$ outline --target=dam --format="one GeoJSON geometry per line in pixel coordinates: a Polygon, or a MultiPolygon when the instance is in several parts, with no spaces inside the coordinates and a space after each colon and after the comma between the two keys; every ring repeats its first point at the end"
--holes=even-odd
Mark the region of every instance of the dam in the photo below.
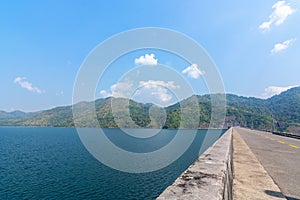
{"type": "Polygon", "coordinates": [[[252,199],[282,199],[295,200],[300,199],[300,170],[299,166],[300,162],[299,156],[300,152],[300,140],[273,134],[272,133],[236,127],[237,128],[231,128],[217,141],[199,157],[195,163],[194,163],[177,178],[174,183],[170,186],[157,198],[158,200],[173,199],[200,199],[233,200],[252,199]]]}

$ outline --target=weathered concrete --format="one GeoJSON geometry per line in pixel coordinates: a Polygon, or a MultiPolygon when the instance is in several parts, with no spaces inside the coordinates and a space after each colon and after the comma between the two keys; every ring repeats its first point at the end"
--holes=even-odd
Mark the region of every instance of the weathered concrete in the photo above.
{"type": "Polygon", "coordinates": [[[282,194],[280,190],[266,171],[249,148],[248,146],[239,134],[238,129],[233,129],[233,173],[234,177],[233,182],[233,200],[242,200],[246,199],[257,200],[264,200],[266,199],[271,200],[286,199],[282,194]]]}
{"type": "Polygon", "coordinates": [[[231,200],[232,198],[232,129],[229,129],[219,140],[215,142],[213,146],[206,150],[198,159],[194,164],[189,167],[186,171],[182,173],[180,177],[176,179],[174,183],[165,190],[157,199],[160,200],[170,199],[183,200],[195,199],[212,200],[222,200],[220,199],[231,200]]]}

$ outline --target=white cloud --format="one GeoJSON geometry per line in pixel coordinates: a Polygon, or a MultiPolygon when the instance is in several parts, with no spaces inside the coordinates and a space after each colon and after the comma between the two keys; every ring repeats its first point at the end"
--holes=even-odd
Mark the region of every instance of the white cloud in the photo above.
{"type": "Polygon", "coordinates": [[[101,97],[105,98],[110,96],[118,98],[118,97],[129,98],[131,94],[132,90],[132,88],[133,84],[128,82],[120,82],[115,84],[110,87],[111,93],[105,90],[101,90],[100,93],[101,97]]]}
{"type": "Polygon", "coordinates": [[[177,89],[181,87],[179,85],[175,85],[174,81],[167,81],[169,82],[162,81],[156,80],[158,81],[153,80],[149,80],[147,81],[140,81],[139,83],[139,87],[142,87],[135,93],[138,95],[143,97],[144,98],[148,98],[148,102],[150,99],[150,102],[163,106],[169,105],[172,99],[173,99],[173,95],[168,91],[171,89],[177,89]]]}
{"type": "Polygon", "coordinates": [[[111,86],[110,88],[112,92],[112,96],[115,97],[128,97],[126,98],[130,97],[132,90],[132,88],[133,84],[128,82],[121,82],[117,83],[111,86]]]}
{"type": "Polygon", "coordinates": [[[294,88],[292,87],[297,87],[297,85],[295,86],[280,87],[278,86],[270,86],[266,88],[265,89],[263,95],[262,93],[262,98],[264,98],[265,99],[281,93],[288,90],[289,89],[294,88]]]}
{"type": "Polygon", "coordinates": [[[151,94],[158,98],[161,102],[165,103],[169,103],[173,96],[170,94],[169,94],[167,89],[166,88],[158,87],[157,86],[156,91],[151,92],[151,94]]]}
{"type": "Polygon", "coordinates": [[[200,70],[197,64],[192,64],[192,65],[187,67],[187,68],[182,71],[183,74],[187,74],[190,78],[197,79],[201,76],[205,74],[205,71],[200,70]]]}
{"type": "Polygon", "coordinates": [[[275,54],[284,50],[288,48],[296,39],[291,39],[284,41],[285,42],[275,44],[272,50],[271,49],[271,54],[275,54]]]}
{"type": "Polygon", "coordinates": [[[169,82],[159,81],[149,80],[147,81],[140,81],[139,83],[139,87],[151,88],[164,87],[168,88],[173,89],[179,88],[180,86],[174,84],[174,81],[167,81],[169,82]]]}
{"type": "Polygon", "coordinates": [[[135,59],[135,64],[138,65],[153,65],[153,66],[158,64],[158,59],[155,59],[155,55],[153,54],[145,54],[144,56],[140,56],[140,57],[135,59]]]}
{"type": "Polygon", "coordinates": [[[259,27],[259,29],[264,30],[262,31],[270,30],[272,24],[274,24],[277,26],[278,26],[284,22],[288,16],[294,13],[296,11],[292,9],[291,6],[284,1],[277,1],[272,7],[274,10],[270,16],[269,17],[269,21],[263,22],[259,27]]]}
{"type": "Polygon", "coordinates": [[[101,90],[100,93],[101,97],[106,98],[111,96],[113,95],[105,90],[101,90]]]}
{"type": "Polygon", "coordinates": [[[37,87],[33,86],[32,83],[28,82],[26,77],[16,77],[14,81],[15,84],[18,84],[23,88],[29,91],[40,94],[44,93],[44,91],[43,91],[37,87]]]}
{"type": "Polygon", "coordinates": [[[157,80],[149,80],[147,81],[140,81],[136,87],[137,88],[133,88],[133,84],[129,82],[120,82],[115,84],[110,87],[110,92],[109,92],[105,90],[101,90],[100,93],[101,97],[105,98],[110,96],[115,97],[133,98],[135,100],[142,102],[149,102],[159,105],[163,106],[168,105],[170,104],[173,97],[172,93],[168,90],[180,89],[180,86],[175,84],[174,81],[168,81],[168,82],[157,80]]]}

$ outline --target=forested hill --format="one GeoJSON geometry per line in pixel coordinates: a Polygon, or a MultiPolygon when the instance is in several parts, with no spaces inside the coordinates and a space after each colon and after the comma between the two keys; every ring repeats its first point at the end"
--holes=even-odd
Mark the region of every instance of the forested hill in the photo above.
{"type": "MultiPolygon", "coordinates": [[[[300,132],[300,87],[297,87],[265,100],[251,97],[243,97],[231,94],[227,94],[227,112],[224,127],[231,126],[242,126],[250,128],[271,130],[274,125],[272,115],[275,122],[279,121],[280,125],[279,131],[300,132]]],[[[83,102],[78,105],[82,110],[81,117],[75,120],[83,127],[94,127],[98,125],[92,123],[91,116],[87,108],[90,104],[95,104],[97,118],[101,127],[107,127],[111,128],[120,126],[125,127],[139,127],[158,128],[164,126],[170,128],[178,128],[181,121],[181,112],[180,103],[175,104],[165,108],[163,113],[161,108],[157,107],[152,104],[144,104],[135,102],[130,100],[129,109],[130,117],[134,123],[130,123],[121,119],[116,123],[112,112],[111,105],[112,98],[99,99],[94,102],[83,102]],[[154,119],[149,116],[149,111],[155,116],[154,119]],[[163,122],[166,116],[165,123],[163,122]]],[[[0,126],[51,126],[70,127],[74,126],[72,110],[72,106],[65,106],[48,110],[30,113],[25,113],[20,111],[8,112],[0,111],[0,126]]],[[[206,128],[209,126],[211,111],[210,95],[205,95],[201,96],[196,96],[199,102],[200,119],[199,120],[199,127],[206,128]]],[[[124,99],[113,99],[123,104],[124,99]]]]}
{"type": "Polygon", "coordinates": [[[234,95],[227,95],[227,118],[234,116],[237,122],[239,120],[241,126],[258,129],[265,129],[270,130],[273,124],[278,131],[283,131],[296,132],[300,133],[300,87],[296,87],[279,94],[265,100],[251,97],[249,98],[241,97],[234,95]],[[277,127],[277,121],[280,125],[280,128],[277,127]],[[272,122],[272,115],[274,119],[274,125],[272,122]]]}

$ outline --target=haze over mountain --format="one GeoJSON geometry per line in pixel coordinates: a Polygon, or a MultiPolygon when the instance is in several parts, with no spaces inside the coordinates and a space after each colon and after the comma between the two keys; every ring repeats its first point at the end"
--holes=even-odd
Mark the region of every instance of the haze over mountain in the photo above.
{"type": "MultiPolygon", "coordinates": [[[[262,99],[251,97],[244,97],[231,94],[226,94],[227,102],[227,112],[224,127],[237,125],[250,128],[272,130],[279,121],[280,127],[275,128],[280,131],[296,132],[300,133],[300,87],[296,87],[267,99],[262,99]]],[[[170,128],[194,128],[187,125],[180,127],[181,117],[181,111],[180,102],[164,108],[160,108],[152,104],[145,104],[136,102],[131,100],[128,107],[131,119],[135,122],[131,124],[126,121],[120,121],[121,119],[116,123],[111,107],[111,100],[122,102],[125,99],[109,97],[104,99],[99,99],[94,102],[82,102],[76,105],[81,109],[81,116],[76,119],[80,126],[85,127],[95,127],[99,126],[104,128],[129,127],[137,127],[160,128],[163,126],[170,128]],[[99,124],[92,124],[91,116],[88,107],[94,103],[99,124]],[[155,115],[154,120],[150,115],[155,115]]],[[[0,111],[0,126],[45,126],[68,127],[73,127],[74,123],[73,119],[72,106],[64,106],[42,111],[29,113],[25,113],[20,111],[8,112],[0,111]]],[[[203,128],[209,127],[211,115],[211,108],[210,95],[198,95],[199,109],[200,114],[198,127],[203,128]]]]}

